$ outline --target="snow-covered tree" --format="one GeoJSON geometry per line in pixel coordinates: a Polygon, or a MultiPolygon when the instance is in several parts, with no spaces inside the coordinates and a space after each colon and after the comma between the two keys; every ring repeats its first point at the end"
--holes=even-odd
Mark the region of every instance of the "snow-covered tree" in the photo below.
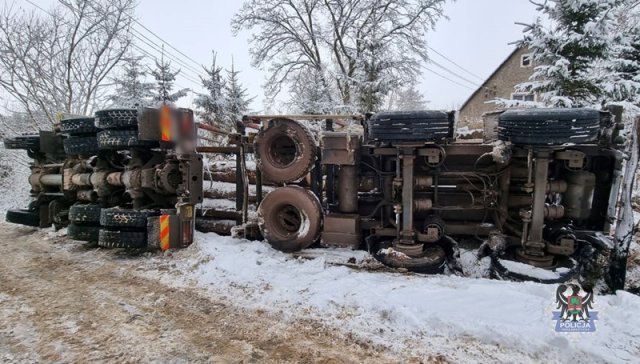
{"type": "Polygon", "coordinates": [[[290,88],[302,79],[299,75],[315,71],[323,90],[331,90],[330,100],[341,109],[356,108],[363,98],[366,105],[376,104],[380,85],[378,77],[389,77],[384,83],[415,78],[420,75],[420,67],[427,59],[426,33],[442,15],[444,0],[293,0],[285,2],[278,0],[246,0],[242,8],[233,18],[232,25],[235,33],[244,30],[253,30],[251,54],[255,65],[259,67],[267,66],[270,73],[266,86],[270,95],[276,95],[286,85],[292,93],[298,91],[290,88]],[[367,57],[363,58],[372,44],[377,46],[380,54],[385,56],[386,67],[383,72],[377,72],[379,65],[363,62],[367,57]],[[362,85],[366,85],[364,97],[358,91],[362,85]],[[368,63],[371,69],[365,69],[368,63]]]}
{"type": "Polygon", "coordinates": [[[242,86],[238,77],[241,72],[236,70],[232,59],[231,69],[227,71],[227,77],[224,86],[224,92],[226,107],[226,124],[232,126],[238,121],[242,120],[242,116],[249,110],[249,106],[254,98],[249,98],[248,95],[247,89],[242,86]]]}
{"type": "Polygon", "coordinates": [[[146,81],[147,72],[141,63],[143,56],[129,56],[123,60],[120,75],[112,79],[115,85],[115,93],[109,98],[113,106],[118,107],[129,107],[148,106],[152,105],[154,84],[146,81]]]}
{"type": "Polygon", "coordinates": [[[611,58],[601,63],[600,66],[605,74],[603,86],[604,98],[603,102],[611,102],[620,104],[630,111],[636,114],[640,114],[640,2],[636,0],[628,1],[619,8],[616,17],[618,24],[615,32],[621,35],[620,41],[612,45],[611,58]],[[635,3],[635,7],[631,8],[631,3],[635,3]]]}
{"type": "Polygon", "coordinates": [[[156,60],[155,63],[156,68],[152,72],[156,82],[156,86],[153,98],[153,101],[157,104],[173,104],[183,97],[187,96],[189,89],[186,88],[173,92],[174,84],[176,77],[180,72],[180,70],[173,72],[171,69],[171,64],[169,61],[165,61],[164,57],[161,57],[160,61],[156,60]]]}
{"type": "Polygon", "coordinates": [[[533,52],[533,58],[538,64],[530,81],[516,86],[517,91],[537,93],[541,102],[548,106],[569,107],[592,106],[598,104],[604,94],[603,85],[607,78],[608,74],[597,67],[609,59],[614,45],[621,42],[622,35],[615,32],[616,24],[615,12],[626,0],[549,0],[538,5],[538,10],[545,14],[533,24],[527,27],[522,45],[530,48],[533,52]],[[551,21],[551,26],[546,26],[546,17],[551,21]]]}
{"type": "Polygon", "coordinates": [[[387,96],[384,105],[384,109],[388,110],[407,111],[418,111],[427,109],[427,102],[424,98],[424,95],[417,89],[416,85],[412,83],[405,87],[391,91],[387,96]]]}
{"type": "Polygon", "coordinates": [[[132,14],[136,4],[136,0],[60,0],[45,13],[37,11],[28,12],[16,7],[16,2],[6,2],[0,13],[0,87],[5,95],[9,95],[12,101],[31,117],[33,124],[41,115],[51,123],[57,123],[57,112],[73,114],[90,114],[94,108],[103,106],[110,89],[107,85],[112,72],[129,50],[131,39],[130,27],[133,20],[132,14]]]}
{"type": "Polygon", "coordinates": [[[226,100],[223,93],[224,87],[224,80],[222,74],[222,68],[216,65],[216,53],[214,52],[210,68],[203,67],[207,77],[200,77],[203,86],[207,91],[207,93],[199,93],[194,100],[197,109],[196,114],[201,120],[211,125],[223,126],[225,119],[225,114],[227,106],[226,100]]]}
{"type": "Polygon", "coordinates": [[[290,99],[289,106],[292,111],[296,113],[313,114],[325,114],[333,112],[336,105],[332,102],[330,95],[331,91],[327,89],[323,81],[324,78],[318,70],[313,69],[308,72],[298,74],[290,86],[290,99]]]}

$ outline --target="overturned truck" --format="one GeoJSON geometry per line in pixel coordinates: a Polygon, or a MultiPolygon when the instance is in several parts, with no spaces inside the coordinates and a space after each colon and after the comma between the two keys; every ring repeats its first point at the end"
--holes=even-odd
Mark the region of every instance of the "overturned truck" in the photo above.
{"type": "Polygon", "coordinates": [[[195,123],[191,110],[166,108],[98,111],[94,118],[72,118],[60,121],[59,130],[5,140],[7,148],[27,149],[34,161],[30,180],[34,202],[25,210],[8,210],[7,221],[36,226],[67,226],[70,238],[96,242],[104,247],[177,249],[191,244],[197,218],[230,217],[229,213],[198,209],[204,195],[202,153],[236,154],[236,213],[231,214],[244,237],[265,240],[278,251],[293,252],[313,246],[366,249],[386,266],[424,273],[438,273],[457,268],[458,244],[477,244],[481,255],[490,256],[496,276],[553,282],[590,272],[598,272],[599,258],[613,247],[612,234],[621,184],[625,142],[621,117],[610,112],[587,109],[539,109],[509,110],[487,118],[484,140],[457,140],[454,131],[454,114],[438,111],[390,112],[348,117],[357,127],[332,131],[344,116],[246,116],[235,133],[228,134],[229,145],[221,147],[197,146],[197,126],[215,133],[226,133],[218,128],[195,123]],[[257,160],[256,191],[257,222],[250,219],[246,157],[252,153],[257,160]],[[524,264],[557,273],[554,278],[530,276],[517,266],[524,264]],[[307,125],[308,120],[325,120],[324,130],[313,132],[307,125]],[[247,126],[259,129],[256,137],[245,135],[247,126]],[[271,184],[271,191],[262,198],[262,184],[271,184]]]}

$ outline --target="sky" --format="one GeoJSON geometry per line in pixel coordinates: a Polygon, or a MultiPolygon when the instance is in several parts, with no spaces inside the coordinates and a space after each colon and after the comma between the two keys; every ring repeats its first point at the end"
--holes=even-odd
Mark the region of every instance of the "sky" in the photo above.
{"type": "MultiPolygon", "coordinates": [[[[430,55],[434,61],[468,80],[463,80],[431,63],[425,67],[465,86],[459,85],[425,70],[421,77],[419,89],[428,101],[430,109],[457,109],[510,53],[515,46],[511,43],[522,38],[522,27],[514,22],[531,23],[536,17],[535,6],[526,0],[459,0],[445,4],[445,13],[449,19],[440,20],[433,31],[427,36],[428,46],[456,63],[472,74],[467,73],[432,51],[430,55]]],[[[239,78],[254,99],[251,106],[257,113],[263,109],[263,85],[267,75],[265,71],[253,67],[249,56],[248,31],[233,36],[230,25],[231,19],[244,2],[237,0],[140,0],[135,14],[139,22],[166,42],[165,50],[181,59],[183,65],[173,61],[173,66],[182,68],[183,76],[178,77],[177,85],[198,90],[196,71],[200,70],[197,64],[210,65],[213,49],[217,52],[218,65],[229,68],[233,58],[236,69],[242,71],[239,78]],[[189,60],[171,47],[175,48],[190,58],[189,60]]],[[[148,37],[147,43],[163,44],[160,40],[136,24],[137,31],[148,37]]],[[[30,0],[45,8],[49,8],[56,0],[30,0]]],[[[138,46],[159,57],[160,52],[151,50],[151,46],[140,42],[138,46]]],[[[33,8],[26,0],[15,0],[17,4],[26,8],[33,8]]],[[[184,106],[189,106],[190,98],[183,101],[184,106]]]]}

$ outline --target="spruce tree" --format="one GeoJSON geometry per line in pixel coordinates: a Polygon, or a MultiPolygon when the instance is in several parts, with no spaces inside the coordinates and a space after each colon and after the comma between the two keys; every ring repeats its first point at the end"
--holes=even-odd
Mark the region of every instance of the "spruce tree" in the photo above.
{"type": "Polygon", "coordinates": [[[530,81],[517,86],[517,90],[538,93],[540,101],[549,106],[568,107],[592,106],[597,104],[603,94],[602,85],[606,74],[596,69],[597,64],[607,59],[610,55],[612,45],[619,41],[618,36],[615,32],[615,10],[625,1],[619,0],[548,0],[537,7],[553,24],[549,28],[541,17],[525,30],[526,35],[522,45],[531,48],[534,59],[538,64],[530,81]]]}
{"type": "Polygon", "coordinates": [[[236,71],[234,63],[232,58],[231,70],[227,70],[227,76],[224,88],[224,92],[226,103],[226,119],[227,125],[233,126],[236,122],[241,120],[244,114],[249,111],[249,106],[254,98],[248,98],[248,94],[247,89],[242,86],[238,78],[240,71],[236,71]]]}
{"type": "Polygon", "coordinates": [[[157,105],[164,104],[172,105],[181,98],[186,96],[189,89],[181,89],[174,93],[173,89],[176,76],[180,73],[180,69],[174,72],[171,71],[171,63],[165,60],[162,56],[160,61],[156,60],[156,68],[152,72],[156,82],[156,88],[153,100],[157,105]]]}
{"type": "Polygon", "coordinates": [[[210,68],[203,67],[207,77],[200,77],[203,86],[208,92],[198,94],[194,101],[197,109],[196,114],[200,119],[208,124],[224,127],[226,106],[226,99],[223,93],[224,87],[224,80],[222,74],[222,68],[217,66],[216,61],[216,53],[213,51],[213,57],[212,64],[210,68]]]}
{"type": "Polygon", "coordinates": [[[129,56],[123,60],[120,76],[113,79],[115,86],[115,93],[109,99],[114,107],[134,108],[141,106],[149,106],[152,104],[154,84],[145,81],[147,74],[141,63],[143,56],[129,56]]]}

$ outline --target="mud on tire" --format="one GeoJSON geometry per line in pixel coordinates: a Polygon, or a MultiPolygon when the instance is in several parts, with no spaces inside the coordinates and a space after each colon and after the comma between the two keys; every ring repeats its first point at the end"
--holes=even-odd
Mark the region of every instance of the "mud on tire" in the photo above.
{"type": "Polygon", "coordinates": [[[98,245],[105,248],[143,248],[147,246],[146,232],[140,231],[131,231],[111,230],[103,228],[99,230],[98,245]]]}
{"type": "Polygon", "coordinates": [[[72,223],[67,227],[67,236],[71,239],[80,241],[93,242],[97,242],[99,238],[99,234],[100,226],[94,226],[80,225],[72,223]]]}
{"type": "Polygon", "coordinates": [[[64,139],[63,142],[64,150],[67,155],[96,155],[99,149],[98,144],[96,136],[91,136],[74,136],[64,139]]]}
{"type": "Polygon", "coordinates": [[[108,209],[102,209],[100,216],[100,225],[107,227],[115,227],[138,228],[146,228],[147,224],[147,218],[151,216],[155,216],[159,215],[159,212],[152,210],[132,210],[116,208],[110,208],[108,209]]]}
{"type": "Polygon", "coordinates": [[[132,128],[137,127],[138,123],[137,109],[108,109],[95,112],[96,124],[97,127],[103,129],[115,129],[132,128]]]}
{"type": "Polygon", "coordinates": [[[498,125],[498,135],[500,140],[509,141],[515,144],[526,145],[560,145],[568,143],[575,144],[582,144],[596,141],[598,137],[600,128],[600,112],[592,109],[538,109],[508,110],[500,115],[498,125]]]}
{"type": "Polygon", "coordinates": [[[316,196],[309,191],[297,186],[289,186],[275,189],[267,195],[258,208],[259,218],[259,227],[262,234],[269,244],[275,249],[286,252],[298,251],[307,247],[314,243],[318,237],[321,227],[321,206],[316,196]]]}
{"type": "Polygon", "coordinates": [[[425,244],[425,245],[422,255],[418,257],[410,257],[391,248],[380,250],[375,253],[374,257],[387,266],[395,268],[403,268],[409,271],[420,273],[435,274],[442,273],[444,269],[446,260],[446,254],[444,250],[441,246],[434,244],[425,244]]]}
{"type": "Polygon", "coordinates": [[[317,157],[317,148],[316,143],[308,128],[298,122],[288,119],[277,119],[271,121],[269,127],[261,129],[256,139],[255,149],[259,166],[265,180],[275,183],[287,183],[296,181],[307,175],[312,168],[317,157]]]}
{"type": "Polygon", "coordinates": [[[101,150],[122,150],[134,147],[149,147],[149,148],[157,146],[156,142],[138,140],[138,130],[105,130],[97,133],[97,141],[98,145],[101,150]]]}

